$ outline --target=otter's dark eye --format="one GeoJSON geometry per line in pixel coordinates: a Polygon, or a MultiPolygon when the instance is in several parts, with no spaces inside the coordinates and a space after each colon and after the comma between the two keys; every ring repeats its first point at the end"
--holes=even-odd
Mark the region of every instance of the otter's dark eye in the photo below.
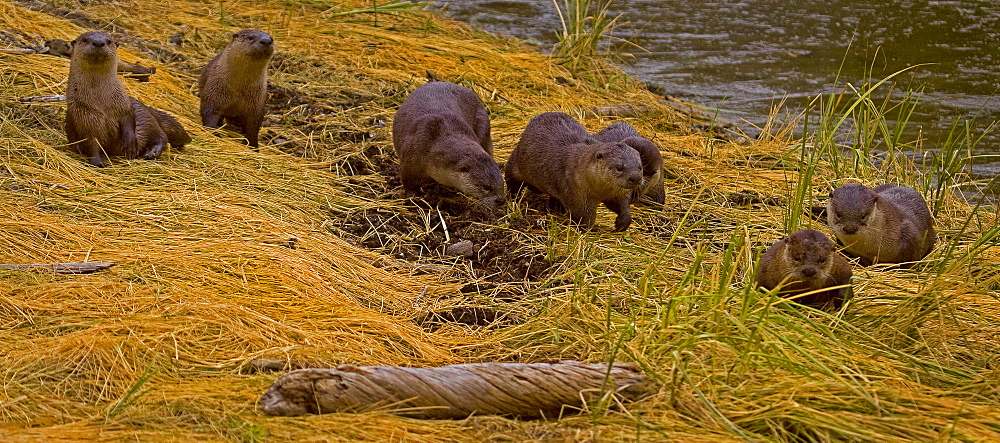
{"type": "Polygon", "coordinates": [[[467,166],[461,166],[459,169],[459,171],[464,173],[469,171],[471,169],[467,166]]]}
{"type": "Polygon", "coordinates": [[[597,153],[595,156],[596,159],[602,159],[603,157],[603,153],[597,153]]]}

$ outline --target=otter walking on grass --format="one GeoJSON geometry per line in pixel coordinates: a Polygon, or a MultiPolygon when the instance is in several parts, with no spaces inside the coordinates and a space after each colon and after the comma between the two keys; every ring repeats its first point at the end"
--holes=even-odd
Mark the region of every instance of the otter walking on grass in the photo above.
{"type": "Polygon", "coordinates": [[[643,177],[642,184],[633,191],[632,202],[639,202],[647,199],[660,205],[665,204],[665,193],[663,171],[663,159],[658,147],[651,141],[643,137],[630,125],[624,122],[615,122],[595,134],[596,139],[603,142],[624,142],[629,139],[627,143],[639,152],[643,168],[643,177]]]}
{"type": "Polygon", "coordinates": [[[461,192],[490,206],[496,206],[505,201],[501,171],[492,154],[492,145],[488,112],[476,94],[467,88],[450,82],[430,82],[419,87],[410,94],[395,114],[392,131],[394,148],[400,163],[400,177],[407,197],[416,195],[422,185],[433,182],[457,189],[461,192]]]}
{"type": "Polygon", "coordinates": [[[597,204],[602,203],[618,215],[615,221],[615,231],[626,230],[631,222],[630,206],[632,193],[642,182],[642,161],[638,150],[629,143],[630,139],[615,143],[599,141],[589,134],[581,124],[568,115],[555,112],[541,114],[531,119],[507,162],[505,171],[508,191],[513,194],[526,185],[557,199],[571,219],[590,229],[595,224],[597,204]]]}
{"type": "Polygon", "coordinates": [[[258,148],[258,138],[260,127],[264,119],[264,108],[267,96],[267,66],[274,52],[273,38],[264,31],[246,29],[236,32],[229,43],[207,66],[199,79],[200,111],[203,125],[212,128],[219,128],[224,123],[232,124],[245,136],[249,145],[254,149],[258,148]]]}
{"type": "Polygon", "coordinates": [[[132,158],[154,159],[160,155],[168,143],[175,149],[181,149],[191,139],[175,118],[161,111],[152,108],[129,96],[117,74],[118,61],[116,53],[117,45],[110,36],[102,32],[91,31],[83,34],[73,41],[67,92],[67,109],[65,127],[68,140],[76,150],[87,157],[93,166],[103,166],[102,154],[132,158]]]}
{"type": "MultiPolygon", "coordinates": [[[[770,291],[783,283],[782,295],[792,296],[823,289],[848,284],[852,275],[851,265],[838,251],[830,239],[822,233],[811,229],[802,229],[777,242],[766,250],[761,256],[757,270],[757,285],[770,291]]],[[[843,305],[848,288],[837,288],[806,295],[796,299],[798,303],[819,308],[831,308],[836,309],[843,305]]]]}
{"type": "Polygon", "coordinates": [[[829,226],[839,241],[845,246],[845,250],[860,257],[863,265],[879,263],[900,263],[918,261],[927,255],[933,247],[937,237],[933,228],[933,220],[925,200],[919,192],[911,188],[892,184],[884,184],[873,189],[860,184],[846,184],[835,189],[831,194],[827,206],[827,220],[829,226]]]}

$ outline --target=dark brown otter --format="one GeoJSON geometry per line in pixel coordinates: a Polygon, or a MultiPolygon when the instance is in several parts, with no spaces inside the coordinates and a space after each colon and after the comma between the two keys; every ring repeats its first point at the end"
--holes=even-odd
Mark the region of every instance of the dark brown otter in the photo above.
{"type": "Polygon", "coordinates": [[[665,203],[665,193],[663,171],[663,158],[657,146],[651,141],[643,137],[630,125],[624,122],[615,122],[595,134],[596,139],[603,142],[625,142],[638,151],[643,164],[643,183],[633,191],[632,202],[639,202],[647,199],[660,205],[665,203]]]}
{"type": "Polygon", "coordinates": [[[244,135],[252,148],[258,148],[258,138],[259,130],[264,118],[264,107],[267,96],[267,66],[274,52],[273,38],[264,31],[246,29],[236,32],[229,43],[207,66],[199,79],[200,111],[203,125],[212,128],[218,128],[224,123],[232,124],[244,135]]]}
{"type": "Polygon", "coordinates": [[[629,143],[637,139],[627,138],[622,142],[612,143],[599,141],[589,134],[584,127],[570,116],[562,113],[550,112],[534,117],[528,124],[506,165],[505,173],[508,189],[512,194],[518,192],[525,184],[558,200],[571,219],[580,223],[587,229],[595,224],[597,204],[602,203],[618,215],[615,222],[615,231],[626,230],[631,223],[630,206],[632,191],[642,183],[642,162],[638,150],[629,143]]]}
{"type": "Polygon", "coordinates": [[[860,257],[862,264],[867,265],[878,263],[901,263],[921,260],[931,251],[937,239],[933,226],[933,220],[926,202],[921,194],[914,189],[893,184],[884,184],[873,189],[860,184],[846,184],[835,189],[831,194],[827,206],[827,222],[837,239],[845,246],[845,250],[860,257]]]}
{"type": "Polygon", "coordinates": [[[453,188],[488,205],[498,205],[504,201],[503,182],[500,169],[493,157],[488,112],[476,94],[467,88],[450,82],[430,82],[419,87],[410,94],[395,114],[392,131],[394,148],[400,162],[400,177],[407,196],[414,196],[425,183],[436,182],[453,188]]]}
{"type": "Polygon", "coordinates": [[[68,140],[77,151],[89,158],[90,164],[103,167],[102,152],[109,156],[152,159],[158,157],[168,143],[176,149],[182,148],[191,139],[175,118],[161,111],[151,108],[128,96],[123,84],[117,75],[118,60],[116,54],[117,44],[105,32],[85,32],[72,42],[72,52],[67,92],[67,110],[65,128],[68,140]]]}
{"type": "MultiPolygon", "coordinates": [[[[849,284],[852,273],[850,264],[838,251],[830,239],[822,233],[811,229],[802,229],[775,243],[762,254],[757,269],[757,285],[770,291],[782,285],[781,294],[785,296],[792,296],[822,289],[849,284]]],[[[849,289],[845,287],[818,292],[797,298],[798,303],[819,308],[828,308],[839,309],[843,304],[849,289]]]]}

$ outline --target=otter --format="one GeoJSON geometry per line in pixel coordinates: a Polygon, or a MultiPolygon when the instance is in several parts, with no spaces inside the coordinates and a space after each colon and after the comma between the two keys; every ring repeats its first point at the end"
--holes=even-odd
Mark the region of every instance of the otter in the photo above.
{"type": "Polygon", "coordinates": [[[236,126],[239,132],[245,136],[249,146],[255,149],[259,148],[258,139],[260,127],[264,119],[264,108],[267,97],[267,66],[274,52],[273,39],[267,32],[246,29],[235,33],[226,47],[210,61],[199,79],[200,111],[203,125],[210,128],[219,128],[224,122],[236,126]]]}
{"type": "Polygon", "coordinates": [[[648,200],[660,205],[665,204],[665,193],[663,171],[663,158],[657,146],[649,140],[641,136],[632,126],[625,122],[614,122],[593,136],[598,140],[604,142],[623,142],[627,139],[634,138],[627,143],[639,152],[643,167],[643,177],[642,184],[633,191],[632,202],[648,200]]]}
{"type": "Polygon", "coordinates": [[[103,167],[102,152],[110,156],[122,156],[130,158],[156,159],[168,143],[175,149],[180,149],[191,140],[187,133],[175,118],[166,113],[147,106],[136,99],[129,97],[122,82],[117,75],[118,60],[116,53],[117,44],[107,33],[93,31],[82,34],[72,42],[72,51],[67,92],[67,107],[65,130],[69,143],[80,153],[88,157],[90,164],[103,167]]]}
{"type": "Polygon", "coordinates": [[[931,251],[937,239],[933,226],[932,216],[922,195],[914,189],[893,184],[884,184],[873,189],[860,184],[846,184],[835,189],[830,195],[826,211],[828,225],[847,252],[859,256],[862,264],[867,266],[878,263],[903,263],[921,260],[931,251]]]}
{"type": "MultiPolygon", "coordinates": [[[[770,291],[783,283],[782,295],[797,295],[817,290],[849,284],[852,273],[851,266],[845,257],[839,253],[830,239],[822,233],[811,229],[802,229],[780,240],[767,249],[760,258],[757,271],[757,286],[770,291]]],[[[839,309],[844,303],[848,288],[837,288],[806,295],[796,299],[798,303],[823,309],[828,308],[839,309]]]]}
{"type": "Polygon", "coordinates": [[[454,83],[436,81],[424,84],[412,92],[398,109],[394,117],[392,132],[394,149],[400,162],[400,178],[407,196],[415,196],[424,184],[435,182],[454,188],[486,205],[496,206],[504,202],[503,183],[500,168],[492,156],[492,145],[488,112],[476,93],[465,87],[454,83]]]}
{"type": "Polygon", "coordinates": [[[555,198],[573,220],[589,229],[595,224],[597,204],[602,203],[616,214],[615,231],[624,231],[631,223],[630,205],[633,192],[642,182],[642,161],[638,150],[630,144],[637,140],[629,137],[620,142],[602,142],[591,136],[581,124],[565,113],[547,112],[531,119],[510,156],[505,169],[508,191],[514,195],[525,185],[555,198]]]}

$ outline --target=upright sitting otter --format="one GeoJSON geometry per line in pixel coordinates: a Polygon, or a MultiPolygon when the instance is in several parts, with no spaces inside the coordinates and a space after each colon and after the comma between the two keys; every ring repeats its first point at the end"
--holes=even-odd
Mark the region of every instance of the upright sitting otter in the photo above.
{"type": "Polygon", "coordinates": [[[884,184],[872,189],[860,184],[846,184],[835,189],[831,194],[827,206],[827,221],[838,240],[845,246],[845,250],[860,257],[863,265],[879,263],[900,263],[918,261],[927,255],[933,247],[937,237],[933,228],[933,221],[926,202],[920,193],[912,188],[890,184],[884,184]]]}
{"type": "Polygon", "coordinates": [[[102,32],[91,31],[83,34],[73,41],[67,92],[67,109],[65,128],[68,140],[77,151],[89,158],[89,162],[95,166],[103,166],[102,152],[110,156],[153,159],[159,156],[168,143],[177,150],[181,148],[191,139],[175,118],[161,111],[152,108],[129,96],[117,74],[118,61],[116,53],[117,45],[110,36],[102,32]]]}
{"type": "Polygon", "coordinates": [[[258,148],[259,129],[264,119],[264,107],[267,96],[267,66],[274,52],[273,38],[266,32],[248,29],[237,32],[229,43],[207,66],[199,79],[200,111],[203,125],[212,128],[219,128],[224,122],[234,125],[245,137],[252,148],[258,148]]]}
{"type": "Polygon", "coordinates": [[[582,125],[567,114],[550,112],[534,117],[528,124],[506,165],[505,173],[509,192],[514,193],[520,190],[525,184],[558,200],[571,218],[589,229],[595,224],[597,204],[602,203],[618,215],[615,222],[615,231],[626,230],[631,222],[630,208],[631,196],[642,180],[642,161],[638,150],[631,145],[638,139],[627,138],[620,142],[601,142],[590,135],[582,125]]]}
{"type": "Polygon", "coordinates": [[[504,201],[503,184],[500,168],[492,156],[492,146],[488,112],[476,94],[467,88],[450,82],[430,82],[419,87],[410,94],[395,114],[392,131],[394,148],[400,162],[400,177],[407,196],[416,195],[422,185],[434,181],[453,188],[488,205],[498,205],[504,201]]]}
{"type": "MultiPolygon", "coordinates": [[[[760,259],[757,271],[757,285],[770,291],[785,282],[782,292],[786,295],[797,295],[826,288],[848,284],[852,275],[851,265],[837,250],[835,246],[825,234],[810,229],[802,229],[777,242],[766,250],[760,259]]],[[[843,304],[848,288],[839,288],[819,292],[801,297],[795,300],[802,304],[822,308],[839,308],[843,304]]]]}
{"type": "Polygon", "coordinates": [[[627,139],[632,138],[627,143],[639,152],[643,167],[643,183],[633,191],[632,201],[637,202],[647,199],[661,205],[665,203],[665,195],[663,171],[663,160],[662,155],[656,145],[649,140],[639,135],[637,131],[630,125],[624,122],[615,122],[595,134],[596,139],[603,142],[623,142],[627,139]]]}

